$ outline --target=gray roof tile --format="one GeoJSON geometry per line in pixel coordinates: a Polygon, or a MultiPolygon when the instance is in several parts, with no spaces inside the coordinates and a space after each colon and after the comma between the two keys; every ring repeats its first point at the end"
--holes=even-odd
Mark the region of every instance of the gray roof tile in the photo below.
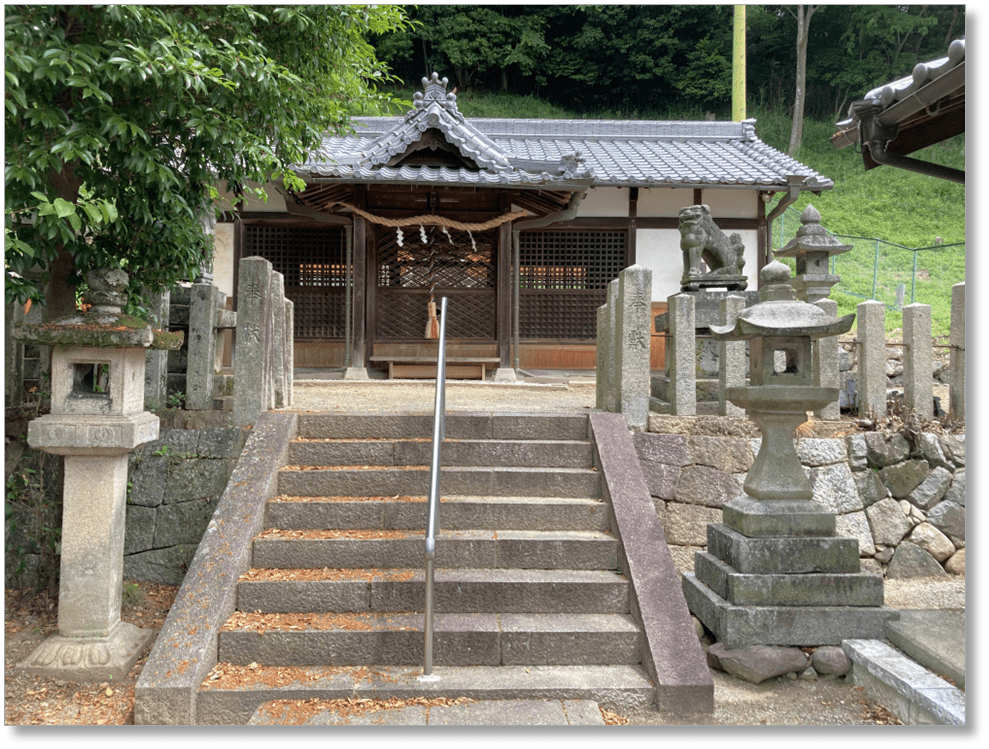
{"type": "Polygon", "coordinates": [[[434,77],[424,81],[425,94],[416,93],[415,108],[403,117],[355,119],[355,134],[325,137],[319,155],[296,168],[301,177],[336,177],[344,181],[528,186],[559,185],[576,181],[597,186],[706,185],[774,188],[787,185],[787,175],[806,176],[804,189],[819,190],[833,187],[833,181],[762,142],[755,134],[755,120],[739,122],[495,119],[465,119],[457,110],[454,95],[445,93],[445,82],[434,77]],[[479,169],[419,165],[394,167],[386,164],[429,128],[436,129],[479,169]],[[575,172],[573,157],[576,152],[587,170],[582,171],[578,160],[575,172]]]}

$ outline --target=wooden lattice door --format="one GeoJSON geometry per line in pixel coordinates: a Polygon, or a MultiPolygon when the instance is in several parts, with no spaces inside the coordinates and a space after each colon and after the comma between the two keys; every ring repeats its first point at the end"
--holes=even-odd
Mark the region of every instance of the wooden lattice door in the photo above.
{"type": "Polygon", "coordinates": [[[375,276],[374,336],[376,341],[420,340],[424,338],[428,317],[428,304],[431,291],[438,303],[440,296],[448,297],[447,336],[452,339],[493,341],[496,337],[496,282],[497,230],[470,232],[438,227],[405,228],[401,234],[394,228],[378,228],[375,276]]]}

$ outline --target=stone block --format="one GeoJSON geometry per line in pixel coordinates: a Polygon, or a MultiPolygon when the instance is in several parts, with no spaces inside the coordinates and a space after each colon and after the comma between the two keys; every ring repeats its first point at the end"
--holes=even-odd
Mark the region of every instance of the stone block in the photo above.
{"type": "Polygon", "coordinates": [[[850,659],[840,646],[823,646],[815,650],[811,656],[811,662],[817,673],[822,675],[843,676],[851,670],[852,664],[850,659]]]}
{"type": "Polygon", "coordinates": [[[951,483],[943,498],[946,501],[952,502],[963,507],[966,505],[966,492],[965,471],[962,470],[955,473],[951,483]]]}
{"type": "Polygon", "coordinates": [[[848,453],[845,441],[840,439],[804,438],[796,441],[796,450],[802,464],[806,466],[820,466],[842,462],[846,462],[848,458],[848,453]]]}
{"type": "Polygon", "coordinates": [[[941,435],[940,442],[943,453],[956,469],[965,467],[966,445],[966,434],[952,434],[950,435],[941,435]]]}
{"type": "Polygon", "coordinates": [[[168,482],[163,498],[163,505],[219,496],[223,493],[228,477],[226,470],[227,466],[224,461],[200,459],[178,460],[170,469],[168,482]]]}
{"type": "Polygon", "coordinates": [[[887,491],[879,476],[875,471],[867,470],[852,473],[858,494],[862,501],[863,506],[867,508],[887,497],[887,491]]]}
{"type": "Polygon", "coordinates": [[[212,517],[219,500],[218,496],[164,505],[158,508],[154,532],[154,548],[162,548],[184,545],[195,545],[199,543],[212,517]]]}
{"type": "Polygon", "coordinates": [[[966,513],[965,508],[953,502],[942,501],[928,513],[928,522],[948,536],[956,546],[964,544],[966,533],[965,525],[966,519],[966,513]]]}
{"type": "Polygon", "coordinates": [[[708,466],[731,473],[743,473],[748,471],[751,467],[755,457],[750,444],[747,440],[728,437],[716,437],[689,435],[687,441],[691,462],[699,465],[708,466]]]}
{"type": "Polygon", "coordinates": [[[707,538],[707,525],[711,523],[718,523],[721,519],[721,512],[713,508],[669,502],[663,520],[665,535],[668,543],[679,546],[702,546],[706,544],[707,538]]]}
{"type": "Polygon", "coordinates": [[[925,432],[917,435],[916,444],[917,453],[933,467],[942,467],[952,471],[953,467],[952,463],[945,456],[938,435],[925,432]]]}
{"type": "Polygon", "coordinates": [[[742,489],[730,473],[706,466],[690,465],[682,468],[675,487],[674,497],[678,502],[716,508],[720,508],[727,502],[742,494],[742,489]]]}
{"type": "Polygon", "coordinates": [[[867,460],[869,467],[880,469],[893,465],[907,459],[910,452],[909,442],[900,434],[893,435],[888,440],[881,432],[869,432],[864,435],[867,453],[867,460]]]}
{"type": "Polygon", "coordinates": [[[932,555],[911,541],[903,541],[897,546],[886,572],[886,578],[891,579],[935,577],[946,577],[947,573],[932,555]]]}
{"type": "Polygon", "coordinates": [[[831,465],[808,469],[813,488],[813,501],[838,514],[858,511],[863,509],[865,505],[858,493],[855,479],[847,463],[842,462],[831,465]]]}
{"type": "Polygon", "coordinates": [[[722,645],[728,649],[754,645],[815,646],[826,645],[839,645],[848,638],[883,639],[886,620],[898,617],[899,613],[886,607],[752,606],[733,606],[717,595],[692,575],[683,575],[683,590],[690,609],[715,636],[722,645]]]}
{"type": "Polygon", "coordinates": [[[931,469],[925,460],[908,460],[882,469],[879,473],[880,478],[892,496],[897,499],[904,499],[927,479],[931,469]]]}
{"type": "Polygon", "coordinates": [[[708,551],[741,573],[754,574],[850,573],[859,571],[859,558],[856,540],[830,537],[776,538],[748,538],[724,525],[708,525],[708,551]]]}
{"type": "Polygon", "coordinates": [[[786,500],[760,501],[745,496],[733,499],[724,505],[723,512],[724,522],[726,526],[750,538],[794,537],[807,536],[833,536],[835,532],[835,514],[812,501],[786,500]]]}
{"type": "Polygon", "coordinates": [[[635,433],[632,437],[638,455],[643,464],[652,462],[676,466],[688,465],[691,461],[686,436],[674,434],[635,433]]]}
{"type": "Polygon", "coordinates": [[[924,522],[915,527],[911,533],[908,540],[929,553],[939,563],[945,563],[955,552],[954,544],[940,531],[931,524],[924,522]]]}
{"type": "Polygon", "coordinates": [[[860,557],[872,557],[875,553],[876,549],[867,517],[864,511],[860,511],[836,516],[835,534],[841,537],[858,539],[860,557]]]}
{"type": "Polygon", "coordinates": [[[154,548],[154,541],[156,510],[152,507],[146,507],[129,503],[126,512],[126,526],[124,550],[125,557],[130,554],[149,550],[154,548]]]}
{"type": "Polygon", "coordinates": [[[883,577],[862,573],[828,574],[742,574],[712,555],[701,552],[695,556],[695,576],[713,591],[732,605],[761,606],[880,606],[883,602],[883,577]]]}
{"type": "Polygon", "coordinates": [[[846,437],[846,446],[850,468],[855,472],[864,471],[868,466],[868,449],[864,434],[859,433],[855,433],[846,437]]]}
{"type": "Polygon", "coordinates": [[[187,569],[196,552],[197,544],[186,544],[188,545],[173,546],[163,549],[154,549],[127,555],[124,559],[124,575],[127,579],[156,582],[168,585],[182,585],[187,569]]]}
{"type": "Polygon", "coordinates": [[[722,643],[717,643],[710,648],[722,669],[731,675],[757,685],[768,679],[791,673],[799,673],[806,669],[808,662],[807,656],[798,648],[761,645],[754,645],[740,648],[726,649],[722,643]]]}
{"type": "Polygon", "coordinates": [[[884,546],[896,546],[912,529],[911,524],[896,501],[890,498],[886,498],[872,505],[865,510],[875,543],[884,546]]]}
{"type": "Polygon", "coordinates": [[[155,455],[151,450],[152,446],[159,445],[156,449],[160,449],[161,443],[157,441],[139,449],[139,453],[132,453],[129,457],[129,481],[131,485],[128,495],[128,504],[146,507],[157,507],[162,503],[167,482],[168,470],[168,458],[162,455],[155,455]]]}
{"type": "Polygon", "coordinates": [[[907,495],[907,500],[917,507],[923,510],[928,510],[938,503],[945,495],[952,481],[953,476],[951,472],[941,466],[936,466],[923,482],[907,495]]]}

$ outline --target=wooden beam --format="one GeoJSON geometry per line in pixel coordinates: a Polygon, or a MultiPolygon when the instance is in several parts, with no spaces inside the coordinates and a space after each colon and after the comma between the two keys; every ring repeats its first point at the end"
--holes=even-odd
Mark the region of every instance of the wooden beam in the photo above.
{"type": "Polygon", "coordinates": [[[500,362],[499,367],[505,369],[512,367],[511,356],[513,286],[512,281],[512,237],[511,224],[505,223],[498,228],[498,243],[496,265],[496,329],[497,349],[500,362]]]}
{"type": "Polygon", "coordinates": [[[355,217],[352,234],[353,240],[353,281],[354,285],[352,299],[353,309],[352,318],[352,336],[351,367],[367,367],[366,333],[366,300],[367,270],[367,251],[366,222],[363,218],[355,217]]]}

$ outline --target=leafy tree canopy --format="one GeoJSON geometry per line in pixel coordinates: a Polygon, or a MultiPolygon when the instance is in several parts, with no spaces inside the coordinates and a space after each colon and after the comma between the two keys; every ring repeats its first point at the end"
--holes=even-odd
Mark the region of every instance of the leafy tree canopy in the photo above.
{"type": "Polygon", "coordinates": [[[318,147],[323,132],[346,130],[349,117],[388,103],[376,86],[391,79],[366,39],[405,27],[407,22],[400,6],[159,6],[113,6],[5,6],[5,109],[5,281],[7,302],[45,298],[46,268],[65,267],[64,278],[52,277],[47,300],[54,315],[53,297],[72,287],[89,268],[120,263],[130,274],[133,290],[165,288],[192,277],[212,258],[212,244],[202,225],[215,212],[218,185],[235,193],[277,178],[290,187],[302,187],[289,169],[318,147]]]}

